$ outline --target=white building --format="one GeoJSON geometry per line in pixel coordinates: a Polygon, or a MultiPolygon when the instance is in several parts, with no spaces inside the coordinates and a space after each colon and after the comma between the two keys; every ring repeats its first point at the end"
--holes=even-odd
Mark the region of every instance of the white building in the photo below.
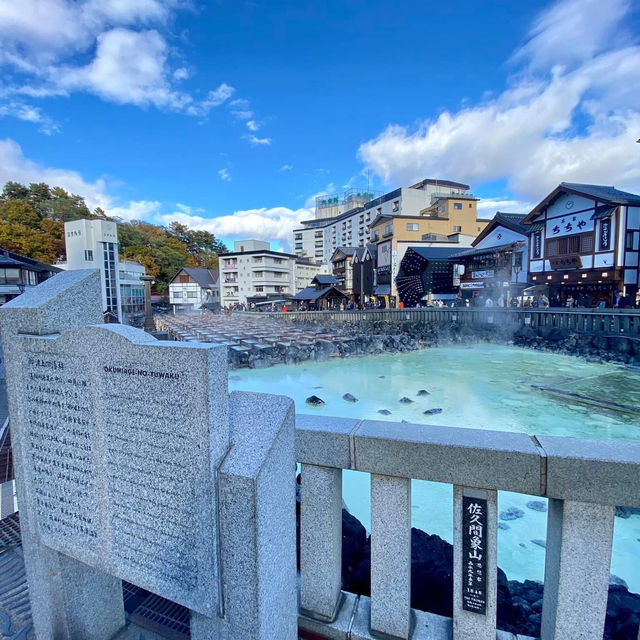
{"type": "Polygon", "coordinates": [[[199,268],[192,268],[184,267],[169,281],[169,300],[174,312],[179,311],[192,311],[200,308],[204,304],[212,304],[214,309],[220,306],[220,284],[219,271],[199,268]]]}
{"type": "Polygon", "coordinates": [[[145,267],[138,262],[132,261],[120,261],[118,270],[120,299],[120,305],[123,321],[126,323],[129,317],[140,314],[145,313],[145,285],[141,278],[145,273],[145,267]]]}
{"type": "Polygon", "coordinates": [[[65,223],[65,239],[67,259],[66,263],[56,265],[65,269],[99,269],[102,283],[103,311],[122,321],[122,311],[120,307],[119,275],[117,227],[116,223],[111,221],[81,219],[65,223]]]}
{"type": "Polygon", "coordinates": [[[341,246],[361,247],[370,242],[371,236],[369,225],[379,215],[404,216],[422,216],[439,196],[458,195],[467,195],[470,187],[465,184],[444,180],[427,179],[408,187],[402,187],[383,195],[370,191],[360,192],[352,189],[339,196],[321,196],[316,199],[315,219],[301,222],[303,226],[294,230],[294,250],[297,256],[328,263],[335,249],[341,246]]]}
{"type": "Polygon", "coordinates": [[[234,251],[220,256],[221,266],[221,289],[220,302],[223,307],[239,304],[249,304],[253,302],[288,299],[309,285],[314,276],[323,270],[323,265],[299,258],[295,255],[272,251],[269,243],[255,240],[234,242],[234,251]]]}

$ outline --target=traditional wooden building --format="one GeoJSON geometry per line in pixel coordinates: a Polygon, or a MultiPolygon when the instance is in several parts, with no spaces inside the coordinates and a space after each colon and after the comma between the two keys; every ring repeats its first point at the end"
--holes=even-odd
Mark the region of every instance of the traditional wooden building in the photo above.
{"type": "Polygon", "coordinates": [[[463,299],[475,297],[490,298],[497,304],[508,305],[511,298],[519,296],[528,284],[528,257],[529,227],[522,223],[527,214],[520,214],[497,212],[494,217],[480,234],[472,243],[472,248],[453,254],[450,259],[455,263],[454,272],[454,283],[459,285],[463,299]]]}
{"type": "Polygon", "coordinates": [[[354,301],[360,303],[368,302],[370,298],[374,295],[376,280],[375,276],[376,264],[377,248],[375,244],[369,243],[364,246],[356,248],[352,261],[353,283],[353,293],[354,301]]]}
{"type": "Polygon", "coordinates": [[[639,287],[640,195],[619,190],[611,186],[569,183],[563,182],[540,202],[522,222],[530,227],[529,274],[531,284],[548,285],[548,293],[552,306],[566,306],[568,299],[582,306],[613,305],[617,292],[622,291],[634,301],[639,287]]]}
{"type": "Polygon", "coordinates": [[[337,288],[338,281],[333,275],[327,274],[319,274],[313,278],[311,285],[307,287],[291,298],[292,302],[296,304],[298,308],[305,307],[310,310],[336,309],[348,302],[348,296],[344,292],[337,288]]]}
{"type": "Polygon", "coordinates": [[[0,248],[0,305],[11,300],[24,292],[26,288],[36,286],[45,280],[60,272],[60,268],[40,262],[36,260],[10,252],[0,248]]]}
{"type": "Polygon", "coordinates": [[[337,286],[349,296],[353,294],[353,279],[352,260],[357,248],[350,246],[342,246],[336,248],[333,253],[330,260],[332,267],[333,276],[337,279],[337,286]]]}

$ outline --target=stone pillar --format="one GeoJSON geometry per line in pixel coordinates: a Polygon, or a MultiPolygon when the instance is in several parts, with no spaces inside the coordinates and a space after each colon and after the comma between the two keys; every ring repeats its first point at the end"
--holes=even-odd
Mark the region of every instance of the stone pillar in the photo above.
{"type": "Polygon", "coordinates": [[[371,633],[378,633],[391,638],[408,638],[411,630],[411,612],[410,607],[411,585],[411,479],[371,474],[371,633]]]}
{"type": "Polygon", "coordinates": [[[580,502],[549,499],[545,575],[541,635],[541,640],[556,640],[560,638],[579,638],[583,640],[601,640],[604,630],[608,593],[615,507],[580,502]]]}
{"type": "Polygon", "coordinates": [[[22,420],[12,418],[20,415],[21,400],[15,382],[20,376],[18,352],[18,334],[49,335],[91,324],[102,324],[102,298],[99,271],[77,270],[62,273],[6,304],[0,311],[9,411],[11,418],[12,442],[23,546],[34,628],[37,640],[74,640],[81,638],[108,640],[125,624],[121,581],[44,545],[35,526],[35,499],[26,483],[25,454],[22,448],[22,420]]]}
{"type": "MultiPolygon", "coordinates": [[[[454,640],[496,640],[497,603],[497,492],[493,491],[454,486],[454,548],[453,635],[454,640]],[[468,568],[468,558],[463,557],[464,551],[463,537],[471,534],[463,529],[463,502],[465,497],[486,501],[486,529],[482,533],[482,548],[478,548],[476,555],[485,554],[484,588],[485,614],[463,608],[463,590],[469,579],[468,568]]],[[[474,578],[478,576],[474,569],[474,578]]]]}
{"type": "Polygon", "coordinates": [[[0,484],[0,520],[14,513],[15,513],[14,498],[14,485],[12,480],[0,484]]]}
{"type": "Polygon", "coordinates": [[[151,286],[155,279],[151,276],[141,276],[140,280],[144,282],[145,288],[145,315],[144,330],[150,333],[155,331],[155,325],[153,319],[151,300],[151,286]]]}
{"type": "Polygon", "coordinates": [[[300,609],[303,614],[326,622],[335,620],[340,602],[341,593],[342,539],[342,469],[302,464],[301,469],[300,561],[301,577],[300,609]]]}

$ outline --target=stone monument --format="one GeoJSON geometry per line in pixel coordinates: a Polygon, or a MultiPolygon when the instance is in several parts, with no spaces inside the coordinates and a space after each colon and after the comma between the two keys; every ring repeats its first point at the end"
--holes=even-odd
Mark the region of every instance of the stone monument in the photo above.
{"type": "Polygon", "coordinates": [[[38,640],[110,639],[124,626],[122,579],[191,609],[191,638],[294,640],[297,629],[295,546],[294,412],[292,401],[284,397],[244,393],[228,394],[226,347],[205,344],[161,342],[144,332],[127,326],[102,324],[100,284],[97,271],[69,271],[58,275],[3,306],[0,317],[23,543],[35,630],[38,640]]]}

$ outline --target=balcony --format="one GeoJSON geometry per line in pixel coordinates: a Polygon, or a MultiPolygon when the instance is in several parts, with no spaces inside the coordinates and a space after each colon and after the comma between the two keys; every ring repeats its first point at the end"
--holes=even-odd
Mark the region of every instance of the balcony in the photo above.
{"type": "Polygon", "coordinates": [[[225,264],[224,266],[223,264],[223,270],[226,271],[237,271],[238,269],[237,265],[229,265],[225,264]]]}

